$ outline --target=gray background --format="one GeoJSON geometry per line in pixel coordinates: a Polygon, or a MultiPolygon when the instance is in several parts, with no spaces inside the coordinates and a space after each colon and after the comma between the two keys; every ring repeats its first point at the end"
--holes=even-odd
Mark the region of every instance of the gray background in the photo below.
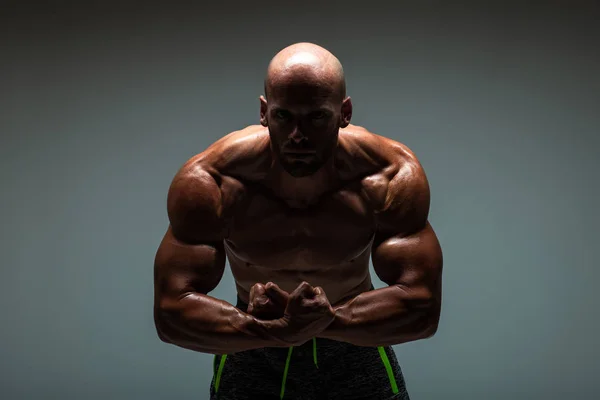
{"type": "MultiPolygon", "coordinates": [[[[331,49],[343,62],[355,108],[353,122],[405,143],[415,151],[428,173],[432,189],[431,220],[441,240],[445,256],[443,312],[439,331],[433,339],[395,346],[413,399],[593,399],[598,389],[599,355],[598,286],[598,145],[600,90],[597,10],[582,2],[458,3],[396,2],[392,9],[371,1],[364,3],[225,2],[197,7],[138,5],[72,7],[68,3],[12,4],[2,10],[1,116],[1,257],[0,399],[207,399],[212,357],[164,344],[158,340],[152,323],[153,257],[167,224],[164,199],[172,176],[185,160],[228,132],[257,122],[263,74],[270,58],[280,49],[296,41],[312,41],[331,49]]],[[[235,302],[233,283],[229,270],[214,295],[235,302]]]]}

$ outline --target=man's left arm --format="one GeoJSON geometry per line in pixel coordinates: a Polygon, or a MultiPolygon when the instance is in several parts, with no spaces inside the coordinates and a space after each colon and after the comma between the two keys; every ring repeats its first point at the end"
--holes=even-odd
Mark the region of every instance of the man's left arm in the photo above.
{"type": "Polygon", "coordinates": [[[442,272],[443,260],[441,247],[435,233],[428,220],[430,195],[427,179],[419,163],[415,162],[400,169],[389,182],[382,208],[378,215],[378,223],[372,250],[373,268],[377,275],[388,287],[362,293],[344,304],[335,307],[336,317],[329,327],[318,336],[362,346],[379,346],[394,345],[431,337],[437,330],[441,310],[442,272]]]}

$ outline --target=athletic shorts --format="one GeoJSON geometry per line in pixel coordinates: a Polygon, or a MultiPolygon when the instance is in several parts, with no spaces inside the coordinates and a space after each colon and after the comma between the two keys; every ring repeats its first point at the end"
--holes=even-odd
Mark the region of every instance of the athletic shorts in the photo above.
{"type": "MultiPolygon", "coordinates": [[[[213,366],[213,377],[210,388],[210,400],[216,400],[349,400],[409,400],[404,378],[392,346],[371,347],[357,346],[344,342],[321,338],[314,338],[302,345],[286,348],[274,348],[268,347],[229,354],[215,355],[213,366]]],[[[236,307],[246,312],[247,307],[239,298],[236,307]]]]}

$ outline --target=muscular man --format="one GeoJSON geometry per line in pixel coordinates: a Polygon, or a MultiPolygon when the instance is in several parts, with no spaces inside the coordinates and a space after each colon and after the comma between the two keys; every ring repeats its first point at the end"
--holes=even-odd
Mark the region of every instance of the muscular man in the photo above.
{"type": "Polygon", "coordinates": [[[260,123],[229,134],[186,162],[177,173],[169,189],[167,207],[170,224],[158,250],[155,262],[155,324],[161,340],[191,350],[215,355],[210,399],[352,399],[373,400],[408,399],[405,382],[392,346],[433,336],[440,317],[442,258],[441,248],[428,219],[430,196],[427,178],[416,156],[404,145],[351,124],[352,102],[346,95],[344,72],[337,58],[321,46],[299,42],[280,51],[268,65],[264,96],[260,96],[260,123]],[[236,306],[209,295],[221,279],[227,258],[236,283],[238,297],[236,306]],[[369,258],[378,277],[388,286],[374,290],[369,273],[369,258]]]}

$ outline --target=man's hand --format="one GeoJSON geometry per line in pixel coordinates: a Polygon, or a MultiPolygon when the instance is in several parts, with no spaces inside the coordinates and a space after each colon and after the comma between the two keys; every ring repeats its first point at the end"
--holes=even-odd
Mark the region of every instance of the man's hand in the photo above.
{"type": "Polygon", "coordinates": [[[303,344],[325,330],[334,320],[335,312],[321,287],[313,287],[306,282],[302,282],[290,295],[275,284],[270,282],[264,285],[257,282],[251,289],[247,313],[257,318],[262,325],[268,328],[274,338],[287,345],[294,346],[303,344]]]}
{"type": "Polygon", "coordinates": [[[288,304],[289,294],[280,288],[273,282],[269,282],[264,285],[260,283],[253,285],[250,291],[250,295],[247,313],[250,314],[259,319],[266,320],[273,320],[282,318],[288,304]]]}
{"type": "Polygon", "coordinates": [[[335,312],[321,287],[313,287],[306,282],[302,282],[289,296],[288,303],[281,321],[285,324],[281,337],[284,340],[295,345],[300,345],[311,339],[328,327],[334,319],[335,312]]]}

